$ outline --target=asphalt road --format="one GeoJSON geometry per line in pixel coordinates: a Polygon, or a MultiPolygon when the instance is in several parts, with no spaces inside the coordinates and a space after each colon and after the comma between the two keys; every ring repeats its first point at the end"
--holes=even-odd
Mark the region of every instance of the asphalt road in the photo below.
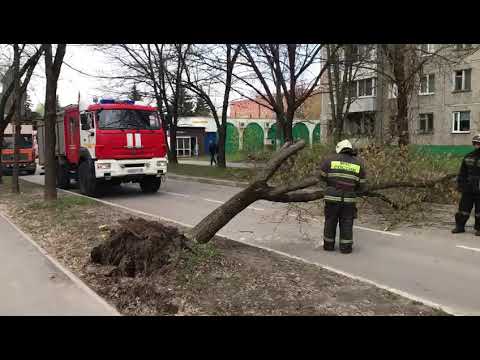
{"type": "MultiPolygon", "coordinates": [[[[354,253],[348,255],[320,250],[314,250],[314,242],[321,238],[323,231],[323,218],[314,219],[308,224],[298,224],[294,214],[288,215],[284,204],[279,204],[262,201],[258,201],[242,212],[221,230],[221,235],[251,244],[275,250],[313,262],[334,270],[358,277],[392,289],[399,293],[404,293],[440,305],[446,310],[456,314],[480,315],[480,288],[477,283],[480,278],[480,239],[471,233],[454,236],[447,231],[437,231],[430,229],[411,230],[407,229],[392,233],[384,232],[364,227],[355,227],[354,253]]],[[[132,209],[155,215],[187,225],[194,225],[210,212],[241,189],[231,187],[168,179],[157,194],[145,195],[140,192],[137,185],[123,185],[118,191],[101,199],[103,200],[132,209]]],[[[43,183],[43,176],[25,176],[25,179],[39,183],[43,183]]]]}

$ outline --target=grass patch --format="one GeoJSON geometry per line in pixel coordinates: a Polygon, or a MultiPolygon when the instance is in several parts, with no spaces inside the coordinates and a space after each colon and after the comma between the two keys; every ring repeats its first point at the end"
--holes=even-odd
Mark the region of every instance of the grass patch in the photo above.
{"type": "Polygon", "coordinates": [[[213,178],[228,180],[241,181],[249,181],[254,173],[255,169],[249,169],[227,168],[225,169],[212,166],[212,167],[207,166],[184,164],[169,164],[169,172],[180,175],[200,177],[213,178]]]}
{"type": "Polygon", "coordinates": [[[65,195],[63,196],[59,196],[55,202],[46,202],[42,200],[37,200],[29,202],[25,205],[29,210],[52,209],[62,212],[70,209],[76,207],[94,206],[98,204],[97,202],[91,199],[83,197],[71,195],[65,195]]]}

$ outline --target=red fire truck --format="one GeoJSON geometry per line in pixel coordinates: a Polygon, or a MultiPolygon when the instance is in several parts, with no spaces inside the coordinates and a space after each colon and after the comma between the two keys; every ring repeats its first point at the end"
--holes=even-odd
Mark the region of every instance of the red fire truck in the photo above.
{"type": "MultiPolygon", "coordinates": [[[[143,193],[150,193],[157,192],[164,176],[167,172],[167,148],[165,132],[161,127],[161,123],[156,108],[148,106],[138,105],[129,100],[120,101],[109,98],[105,98],[96,103],[88,105],[85,110],[81,110],[78,105],[70,105],[57,114],[56,131],[57,183],[60,188],[69,188],[72,178],[79,183],[81,193],[90,196],[99,196],[106,186],[119,185],[126,182],[138,182],[143,193]]],[[[38,132],[39,164],[44,166],[45,158],[45,148],[44,125],[39,125],[38,132]]]]}

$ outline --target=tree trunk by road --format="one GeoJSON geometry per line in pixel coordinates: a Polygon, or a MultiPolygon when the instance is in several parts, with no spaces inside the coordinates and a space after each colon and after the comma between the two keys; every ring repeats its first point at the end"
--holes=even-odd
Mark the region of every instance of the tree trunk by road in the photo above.
{"type": "Polygon", "coordinates": [[[13,157],[12,180],[12,193],[16,194],[20,194],[19,179],[19,141],[21,130],[20,118],[21,114],[21,106],[22,108],[21,99],[22,95],[21,91],[20,82],[20,60],[21,50],[18,44],[14,44],[14,62],[13,67],[14,95],[15,99],[14,110],[14,115],[12,124],[13,134],[13,157]]]}
{"type": "Polygon", "coordinates": [[[57,195],[56,180],[57,176],[56,143],[56,114],[57,86],[63,60],[66,50],[66,44],[58,44],[54,58],[52,52],[52,44],[44,44],[45,48],[45,62],[46,84],[45,113],[45,180],[44,197],[46,201],[52,201],[57,199],[57,195]]]}

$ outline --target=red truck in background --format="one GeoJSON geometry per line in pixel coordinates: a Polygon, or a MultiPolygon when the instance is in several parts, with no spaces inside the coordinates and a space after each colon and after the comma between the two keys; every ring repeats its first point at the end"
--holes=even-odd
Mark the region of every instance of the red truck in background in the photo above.
{"type": "MultiPolygon", "coordinates": [[[[22,125],[20,136],[18,137],[19,153],[19,159],[18,166],[20,172],[25,172],[31,175],[35,174],[36,170],[36,153],[34,143],[33,129],[31,125],[22,125]]],[[[9,124],[5,130],[3,142],[0,146],[0,149],[2,158],[1,165],[4,173],[11,173],[14,165],[14,139],[12,133],[12,126],[9,124]]]]}
{"type": "MultiPolygon", "coordinates": [[[[56,137],[57,183],[60,188],[69,188],[72,178],[79,183],[81,193],[90,196],[99,196],[105,187],[119,185],[126,182],[139,183],[141,190],[145,193],[153,193],[159,190],[162,180],[167,172],[167,146],[165,133],[161,126],[161,122],[156,108],[148,106],[138,105],[129,100],[120,101],[108,98],[103,98],[98,103],[90,104],[83,110],[77,105],[70,105],[57,114],[56,131],[56,137]]],[[[40,166],[45,164],[45,149],[44,124],[38,124],[37,132],[40,166]]]]}

